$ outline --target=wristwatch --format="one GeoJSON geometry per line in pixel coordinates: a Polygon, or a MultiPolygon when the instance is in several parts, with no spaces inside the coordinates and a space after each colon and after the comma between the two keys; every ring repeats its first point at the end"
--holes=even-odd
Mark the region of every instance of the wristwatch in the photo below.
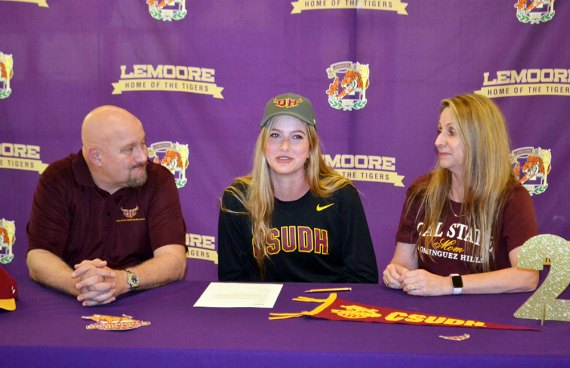
{"type": "Polygon", "coordinates": [[[127,274],[127,282],[129,286],[129,291],[133,291],[137,289],[139,285],[139,278],[135,273],[128,269],[125,269],[125,270],[127,274]]]}
{"type": "Polygon", "coordinates": [[[463,284],[462,278],[461,275],[457,274],[450,274],[451,280],[452,280],[453,290],[453,295],[458,295],[462,294],[463,284]]]}

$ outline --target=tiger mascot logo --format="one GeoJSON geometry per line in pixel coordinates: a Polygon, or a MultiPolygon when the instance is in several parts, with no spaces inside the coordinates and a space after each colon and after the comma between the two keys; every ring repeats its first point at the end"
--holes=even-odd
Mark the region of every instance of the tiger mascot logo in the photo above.
{"type": "Polygon", "coordinates": [[[7,264],[11,262],[14,257],[12,249],[14,243],[16,239],[15,236],[15,222],[6,220],[3,217],[0,221],[0,264],[7,264]]]}
{"type": "Polygon", "coordinates": [[[328,100],[331,107],[348,111],[360,109],[364,107],[367,102],[366,95],[366,91],[370,83],[369,77],[370,73],[368,65],[350,62],[340,62],[330,66],[327,70],[328,77],[333,80],[329,87],[325,92],[328,96],[328,100]]]}
{"type": "Polygon", "coordinates": [[[9,97],[12,91],[10,85],[10,81],[13,76],[13,58],[11,54],[5,54],[0,51],[0,99],[4,99],[9,97]]]}
{"type": "Polygon", "coordinates": [[[167,168],[174,174],[178,172],[183,172],[185,168],[183,166],[183,161],[180,153],[176,150],[168,149],[166,153],[161,161],[161,165],[167,168]]]}
{"type": "MultiPolygon", "coordinates": [[[[357,92],[361,92],[365,91],[368,87],[369,81],[364,79],[361,72],[353,70],[348,70],[342,80],[340,84],[342,91],[335,96],[340,99],[347,95],[353,96],[357,92]],[[366,85],[363,84],[366,83],[366,85]]],[[[338,83],[338,77],[335,77],[335,81],[333,81],[333,84],[338,83]]],[[[329,90],[334,88],[331,84],[329,90]]],[[[338,91],[338,86],[335,90],[338,91]]]]}
{"type": "Polygon", "coordinates": [[[551,151],[539,148],[537,149],[530,147],[515,149],[512,154],[513,171],[516,179],[528,190],[531,195],[543,193],[548,187],[547,177],[551,170],[551,151]]]}
{"type": "Polygon", "coordinates": [[[186,173],[189,163],[188,161],[189,153],[188,145],[180,144],[179,142],[174,143],[166,141],[164,142],[158,142],[149,146],[149,158],[154,159],[152,161],[165,167],[174,175],[177,187],[177,188],[181,188],[185,186],[187,182],[186,173]]]}
{"type": "Polygon", "coordinates": [[[187,12],[186,7],[185,0],[146,0],[146,4],[148,5],[149,12],[153,18],[164,21],[181,20],[186,16],[187,12]]]}
{"type": "Polygon", "coordinates": [[[530,0],[530,2],[527,0],[518,0],[514,6],[517,10],[516,15],[518,20],[523,23],[537,24],[550,21],[555,15],[554,4],[555,0],[530,0]]]}
{"type": "Polygon", "coordinates": [[[545,172],[545,166],[542,158],[535,156],[529,156],[526,161],[523,167],[522,171],[524,175],[520,180],[521,184],[523,184],[529,180],[535,180],[539,178],[544,178],[550,171],[550,165],[548,168],[548,172],[545,172]]]}

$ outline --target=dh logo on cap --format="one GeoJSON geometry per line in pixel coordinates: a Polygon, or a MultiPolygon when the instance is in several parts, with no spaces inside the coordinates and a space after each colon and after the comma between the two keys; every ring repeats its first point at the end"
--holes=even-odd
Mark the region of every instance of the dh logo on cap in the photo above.
{"type": "Polygon", "coordinates": [[[275,98],[273,102],[277,107],[288,109],[289,108],[293,108],[299,106],[303,101],[304,100],[300,97],[296,99],[292,98],[278,98],[280,99],[275,98]]]}

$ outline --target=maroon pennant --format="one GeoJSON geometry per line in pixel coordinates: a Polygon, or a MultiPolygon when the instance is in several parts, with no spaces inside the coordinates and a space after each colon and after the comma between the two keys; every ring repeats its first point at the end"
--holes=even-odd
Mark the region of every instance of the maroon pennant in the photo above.
{"type": "Polygon", "coordinates": [[[337,293],[331,293],[327,299],[315,299],[302,296],[292,299],[296,301],[321,303],[322,304],[311,311],[307,311],[296,313],[270,313],[270,320],[293,318],[304,316],[331,320],[344,321],[370,322],[383,323],[394,323],[429,326],[499,329],[531,331],[538,331],[540,330],[525,327],[506,325],[480,321],[439,315],[427,313],[415,312],[378,306],[367,305],[344,300],[337,298],[337,293]]]}

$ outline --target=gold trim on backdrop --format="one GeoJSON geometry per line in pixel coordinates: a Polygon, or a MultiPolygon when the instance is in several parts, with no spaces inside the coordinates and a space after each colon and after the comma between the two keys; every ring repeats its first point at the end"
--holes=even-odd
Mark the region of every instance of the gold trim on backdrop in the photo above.
{"type": "Polygon", "coordinates": [[[13,169],[31,171],[37,171],[40,175],[44,171],[48,164],[44,163],[39,160],[23,159],[0,157],[0,169],[13,169]]]}
{"type": "Polygon", "coordinates": [[[215,98],[223,99],[222,93],[223,87],[220,87],[215,84],[199,82],[161,79],[162,80],[152,79],[129,79],[127,80],[120,80],[112,85],[114,88],[112,94],[122,94],[123,92],[140,91],[169,91],[193,93],[211,95],[215,98]]]}
{"type": "Polygon", "coordinates": [[[408,4],[407,3],[403,3],[399,0],[300,0],[291,2],[293,8],[290,14],[299,14],[303,11],[312,10],[351,9],[377,10],[384,11],[393,11],[401,15],[408,15],[406,8],[408,4]]]}
{"type": "Polygon", "coordinates": [[[0,0],[0,1],[11,2],[12,2],[31,3],[36,4],[40,7],[49,7],[48,3],[47,5],[47,0],[0,0]]]}

